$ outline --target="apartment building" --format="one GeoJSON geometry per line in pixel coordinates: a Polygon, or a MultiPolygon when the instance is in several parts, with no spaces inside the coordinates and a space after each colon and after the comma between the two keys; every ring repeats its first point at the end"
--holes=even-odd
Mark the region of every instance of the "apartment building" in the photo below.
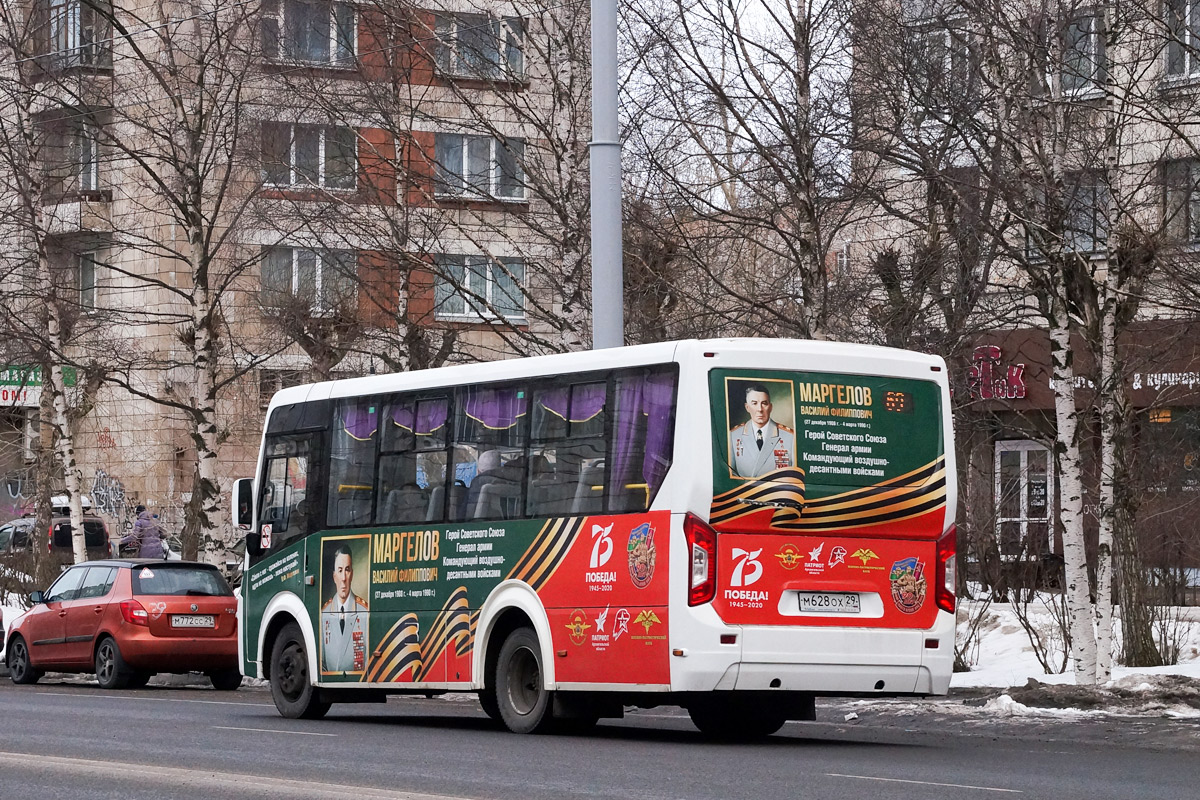
{"type": "Polygon", "coordinates": [[[861,139],[855,170],[877,190],[854,235],[855,259],[866,270],[881,256],[897,259],[896,283],[918,318],[909,335],[941,350],[951,363],[956,387],[966,528],[1000,575],[1023,563],[1035,579],[1062,558],[1061,532],[1055,529],[1059,496],[1052,452],[1055,424],[1048,314],[1050,296],[1070,295],[1073,358],[1084,437],[1086,531],[1094,543],[1098,521],[1097,399],[1101,392],[1096,345],[1105,280],[1121,281],[1112,296],[1139,300],[1123,320],[1117,350],[1123,362],[1121,381],[1134,423],[1132,496],[1144,555],[1169,580],[1196,584],[1200,565],[1200,530],[1195,526],[1197,458],[1200,454],[1200,331],[1196,318],[1197,211],[1200,207],[1200,114],[1200,18],[1184,0],[1122,4],[1068,2],[995,4],[920,0],[865,10],[855,49],[855,117],[861,139]]]}
{"type": "MultiPolygon", "coordinates": [[[[587,18],[552,7],[473,0],[425,3],[270,0],[208,4],[35,0],[10,12],[28,26],[9,25],[5,83],[10,97],[28,99],[28,113],[6,113],[7,147],[26,134],[31,150],[7,155],[7,173],[36,175],[39,181],[8,181],[2,204],[37,211],[11,215],[3,281],[6,313],[53,301],[62,312],[65,358],[86,377],[74,393],[76,448],[85,490],[102,510],[123,521],[138,502],[160,512],[169,528],[178,528],[196,476],[197,450],[218,450],[217,482],[252,473],[266,405],[275,390],[298,382],[564,349],[579,341],[581,269],[586,268],[586,101],[586,54],[563,50],[561,31],[587,30],[587,18]],[[53,297],[37,296],[39,263],[52,275],[53,297]],[[200,439],[194,409],[203,406],[210,426],[200,439]]],[[[28,443],[38,401],[30,392],[0,412],[0,440],[28,443]]],[[[28,477],[29,448],[5,447],[4,472],[28,477]]],[[[14,367],[38,348],[27,342],[3,355],[14,367]]]]}

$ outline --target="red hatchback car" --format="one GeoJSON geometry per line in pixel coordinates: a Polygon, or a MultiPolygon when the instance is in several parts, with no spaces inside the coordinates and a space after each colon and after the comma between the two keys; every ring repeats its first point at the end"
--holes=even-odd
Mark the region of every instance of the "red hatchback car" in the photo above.
{"type": "Polygon", "coordinates": [[[183,673],[197,671],[206,673],[216,689],[233,690],[241,684],[237,650],[236,600],[226,580],[214,566],[199,563],[148,559],[112,559],[74,565],[63,572],[47,591],[31,594],[32,608],[13,623],[6,644],[7,663],[14,684],[35,683],[46,671],[95,672],[100,687],[108,689],[144,686],[153,674],[161,672],[183,673]]]}

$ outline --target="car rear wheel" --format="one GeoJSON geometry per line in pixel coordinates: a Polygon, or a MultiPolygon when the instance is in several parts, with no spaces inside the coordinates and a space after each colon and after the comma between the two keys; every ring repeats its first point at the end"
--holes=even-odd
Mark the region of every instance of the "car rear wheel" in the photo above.
{"type": "Polygon", "coordinates": [[[216,690],[223,691],[232,691],[236,690],[241,686],[242,680],[242,675],[240,671],[236,669],[227,669],[208,672],[207,676],[216,690]]]}
{"type": "Polygon", "coordinates": [[[553,728],[552,693],[544,688],[541,649],[535,632],[529,628],[518,628],[509,635],[502,646],[497,661],[495,683],[498,708],[504,724],[514,733],[545,733],[553,728]]]}
{"type": "Polygon", "coordinates": [[[107,690],[116,689],[121,689],[129,687],[135,675],[124,661],[117,644],[113,638],[106,636],[98,644],[95,655],[95,674],[100,687],[107,690]]]}
{"type": "Polygon", "coordinates": [[[21,636],[15,636],[8,642],[7,653],[7,665],[10,671],[10,678],[14,684],[35,684],[42,676],[42,671],[32,668],[28,647],[21,636]]]}
{"type": "Polygon", "coordinates": [[[320,701],[317,689],[309,680],[309,663],[303,634],[299,625],[291,621],[281,630],[272,647],[270,681],[273,700],[280,714],[287,718],[317,719],[323,717],[329,710],[331,703],[320,701]]]}

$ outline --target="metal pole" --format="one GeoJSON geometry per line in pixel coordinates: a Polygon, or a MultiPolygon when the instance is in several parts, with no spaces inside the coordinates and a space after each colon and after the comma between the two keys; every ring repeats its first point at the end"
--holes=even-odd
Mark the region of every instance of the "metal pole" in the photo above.
{"type": "Polygon", "coordinates": [[[619,139],[617,103],[617,0],[591,0],[592,72],[592,140],[590,144],[590,169],[593,349],[622,346],[624,342],[621,178],[621,147],[619,139]]]}

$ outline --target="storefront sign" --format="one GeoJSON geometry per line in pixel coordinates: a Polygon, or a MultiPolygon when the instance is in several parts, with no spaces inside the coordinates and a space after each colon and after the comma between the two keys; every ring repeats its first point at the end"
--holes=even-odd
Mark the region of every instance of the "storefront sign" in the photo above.
{"type": "MultiPolygon", "coordinates": [[[[0,406],[9,407],[36,407],[40,405],[43,381],[41,367],[19,366],[0,366],[0,406]]],[[[71,367],[63,367],[64,382],[67,387],[75,387],[77,382],[76,370],[71,367]]]]}
{"type": "Polygon", "coordinates": [[[1022,399],[1026,397],[1026,387],[1024,378],[1025,364],[1019,363],[1005,367],[1001,365],[1002,353],[1000,346],[984,345],[975,348],[972,355],[973,364],[968,371],[969,391],[972,397],[983,399],[1022,399]]]}

